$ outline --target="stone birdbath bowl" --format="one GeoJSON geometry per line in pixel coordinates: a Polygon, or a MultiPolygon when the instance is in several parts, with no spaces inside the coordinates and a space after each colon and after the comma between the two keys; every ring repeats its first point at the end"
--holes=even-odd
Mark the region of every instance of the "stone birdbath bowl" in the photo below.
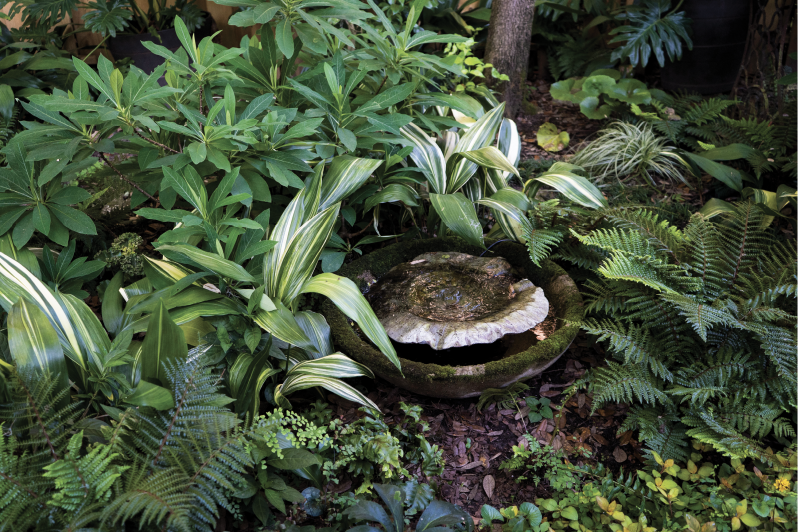
{"type": "Polygon", "coordinates": [[[393,384],[419,394],[442,398],[463,398],[479,396],[485,388],[499,388],[541,373],[561,356],[577,334],[578,328],[567,324],[582,319],[582,299],[575,284],[562,268],[550,261],[543,261],[541,268],[533,265],[524,246],[502,241],[481,257],[483,250],[455,237],[401,242],[354,260],[337,273],[353,280],[365,294],[398,350],[403,375],[357,330],[356,325],[330,303],[323,305],[323,311],[330,325],[334,340],[341,350],[393,384]]]}

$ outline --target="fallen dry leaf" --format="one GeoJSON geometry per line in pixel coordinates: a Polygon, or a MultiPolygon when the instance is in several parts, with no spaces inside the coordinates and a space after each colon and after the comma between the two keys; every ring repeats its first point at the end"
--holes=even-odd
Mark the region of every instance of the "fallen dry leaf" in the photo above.
{"type": "Polygon", "coordinates": [[[619,447],[616,447],[614,451],[613,450],[613,455],[616,461],[620,463],[624,462],[626,461],[628,457],[626,452],[619,447]]]}
{"type": "Polygon", "coordinates": [[[483,486],[484,490],[489,498],[492,497],[495,485],[495,481],[493,475],[487,475],[483,480],[483,486]]]}

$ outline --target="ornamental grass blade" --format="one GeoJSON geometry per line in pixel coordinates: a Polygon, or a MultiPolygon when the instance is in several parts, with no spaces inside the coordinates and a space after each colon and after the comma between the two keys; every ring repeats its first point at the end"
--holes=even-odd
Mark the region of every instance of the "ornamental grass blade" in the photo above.
{"type": "Polygon", "coordinates": [[[444,155],[438,145],[420,128],[413,123],[401,128],[401,134],[413,145],[413,150],[410,155],[416,165],[421,168],[433,190],[437,193],[444,194],[447,188],[447,181],[444,155]]]}
{"type": "Polygon", "coordinates": [[[319,210],[323,210],[347,197],[360,187],[369,177],[375,169],[379,167],[383,161],[379,160],[359,158],[345,155],[334,158],[322,183],[321,197],[319,210]]]}
{"type": "MultiPolygon", "coordinates": [[[[50,375],[56,380],[58,392],[69,388],[69,382],[66,362],[58,335],[45,314],[34,304],[20,297],[11,307],[8,317],[8,345],[12,358],[19,369],[30,369],[50,375]]],[[[64,394],[59,403],[59,408],[66,407],[70,402],[69,394],[64,394]]]]}
{"type": "Polygon", "coordinates": [[[330,273],[324,273],[307,280],[300,293],[318,293],[328,298],[347,316],[358,324],[362,331],[402,373],[402,370],[398,356],[382,325],[358,288],[352,280],[330,273]]]}
{"type": "Polygon", "coordinates": [[[444,194],[435,194],[431,193],[429,197],[436,212],[448,228],[470,244],[484,248],[483,239],[483,231],[472,203],[462,193],[444,194]]]}

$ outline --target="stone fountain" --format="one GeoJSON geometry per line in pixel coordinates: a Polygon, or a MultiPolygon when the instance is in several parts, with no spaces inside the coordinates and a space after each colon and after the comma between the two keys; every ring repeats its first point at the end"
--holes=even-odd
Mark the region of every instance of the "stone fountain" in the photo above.
{"type": "Polygon", "coordinates": [[[369,367],[378,375],[398,386],[428,396],[446,398],[476,397],[485,389],[502,387],[538,374],[555,362],[572,342],[579,328],[573,325],[583,317],[582,299],[572,279],[555,263],[546,260],[538,267],[531,263],[526,247],[513,243],[498,243],[483,257],[477,256],[486,251],[456,238],[439,238],[398,243],[366,255],[341,269],[338,273],[355,281],[365,294],[391,339],[397,344],[403,374],[357,329],[356,325],[329,302],[322,307],[339,350],[369,367]],[[460,356],[465,351],[471,351],[470,357],[460,356]],[[438,356],[449,351],[449,359],[438,356]]]}
{"type": "Polygon", "coordinates": [[[542,289],[527,279],[517,280],[510,263],[501,257],[488,258],[450,252],[424,253],[391,269],[369,292],[370,303],[390,338],[402,344],[427,344],[436,351],[478,344],[491,344],[507,335],[520,334],[533,328],[547,317],[549,305],[542,289]]]}

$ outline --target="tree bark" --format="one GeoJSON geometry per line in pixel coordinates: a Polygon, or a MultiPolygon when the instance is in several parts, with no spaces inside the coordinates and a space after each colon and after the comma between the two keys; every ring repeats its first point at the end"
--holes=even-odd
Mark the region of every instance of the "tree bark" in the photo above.
{"type": "Polygon", "coordinates": [[[501,93],[500,99],[506,102],[505,116],[513,119],[520,108],[523,96],[523,86],[526,79],[535,6],[533,0],[493,0],[484,61],[492,64],[495,69],[509,77],[508,83],[491,80],[494,89],[501,93]]]}

